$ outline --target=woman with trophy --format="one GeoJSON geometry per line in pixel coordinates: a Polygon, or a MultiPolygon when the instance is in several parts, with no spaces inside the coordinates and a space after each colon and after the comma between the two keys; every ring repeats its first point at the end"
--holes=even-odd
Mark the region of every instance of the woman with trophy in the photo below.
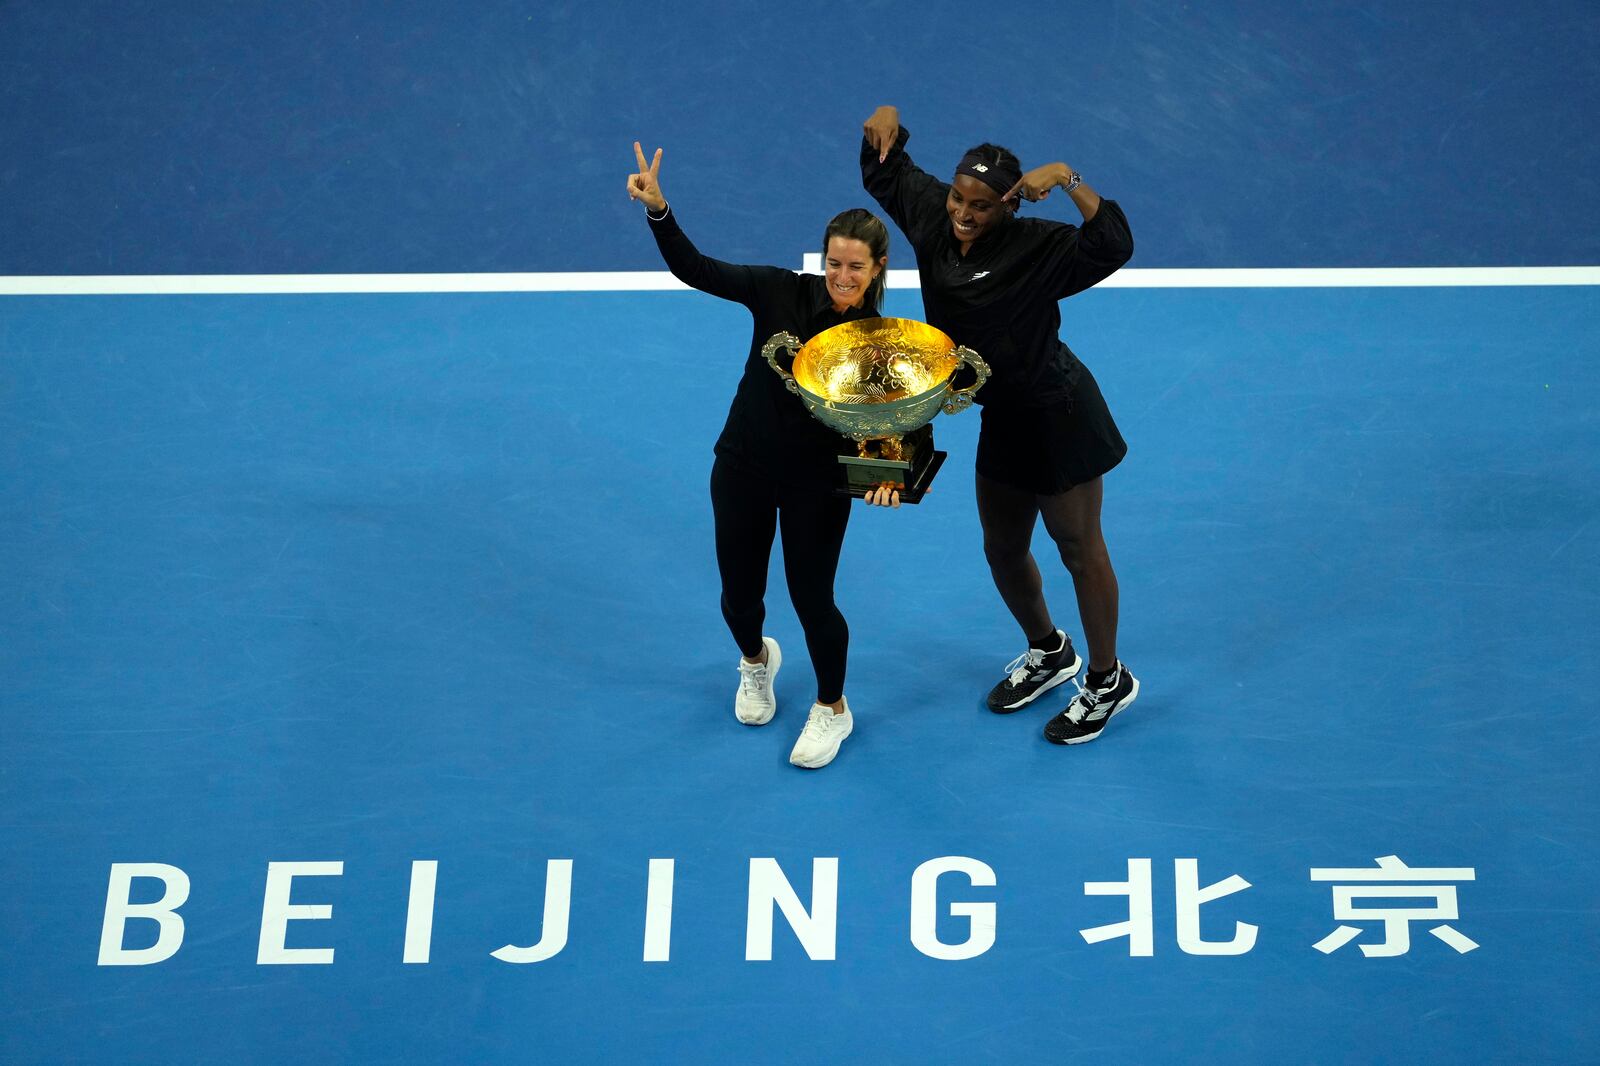
{"type": "Polygon", "coordinates": [[[1114,201],[1101,199],[1072,168],[1059,161],[1024,173],[1015,155],[995,145],[983,144],[965,153],[948,184],[917,168],[904,149],[909,137],[894,107],[879,107],[866,121],[860,159],[864,184],[915,249],[927,321],[987,360],[993,375],[975,400],[983,406],[976,462],[976,498],[987,558],[996,587],[1028,640],[1028,649],[1006,667],[1007,675],[988,693],[987,706],[998,714],[1014,712],[1060,684],[1075,680],[1083,663],[1068,637],[1052,622],[1029,543],[1040,516],[1072,578],[1089,652],[1088,672],[1068,706],[1045,726],[1045,737],[1054,743],[1073,744],[1095,740],[1111,717],[1135,701],[1140,684],[1117,657],[1118,586],[1100,526],[1103,475],[1123,459],[1127,449],[1092,375],[1061,340],[1058,301],[1096,285],[1122,266],[1132,255],[1132,239],[1124,214],[1114,201]],[[1083,226],[1016,216],[1019,200],[1043,201],[1055,187],[1064,190],[1083,216],[1083,226]]]}
{"type": "Polygon", "coordinates": [[[721,610],[741,654],[734,712],[740,722],[757,727],[771,721],[776,709],[773,684],[783,658],[778,643],[762,633],[767,572],[775,532],[781,528],[786,581],[817,678],[817,697],[789,760],[806,769],[828,765],[854,727],[844,692],[849,629],[833,598],[835,577],[851,505],[851,498],[836,494],[839,437],[814,419],[766,363],[761,347],[775,333],[791,333],[805,340],[839,323],[875,317],[882,297],[889,235],[882,221],[863,208],[844,212],[828,223],[823,241],[824,275],[798,274],[782,268],[730,264],[702,255],[681,229],[662,192],[658,176],[662,149],[647,163],[641,146],[635,141],[637,171],[628,177],[628,195],[644,205],[650,229],[672,274],[692,288],[745,305],[754,317],[754,331],[745,369],[716,445],[711,482],[716,554],[722,585],[721,610]]]}

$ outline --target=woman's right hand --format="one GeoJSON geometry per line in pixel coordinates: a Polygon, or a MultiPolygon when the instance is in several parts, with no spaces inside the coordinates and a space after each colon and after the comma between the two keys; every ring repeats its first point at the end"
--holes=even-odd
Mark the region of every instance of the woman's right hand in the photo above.
{"type": "Polygon", "coordinates": [[[664,149],[659,148],[655,151],[653,160],[647,165],[641,145],[636,141],[634,147],[639,172],[628,177],[628,191],[630,198],[642,202],[650,211],[658,213],[665,209],[666,201],[661,191],[658,178],[659,167],[664,149]]]}
{"type": "Polygon", "coordinates": [[[897,108],[890,106],[880,106],[865,122],[863,128],[865,137],[869,144],[880,151],[880,163],[885,162],[888,152],[895,146],[900,128],[897,108]]]}

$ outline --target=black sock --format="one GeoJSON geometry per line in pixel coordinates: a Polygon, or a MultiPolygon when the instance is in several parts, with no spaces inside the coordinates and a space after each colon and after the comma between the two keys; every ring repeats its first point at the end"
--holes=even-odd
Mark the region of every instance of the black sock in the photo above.
{"type": "Polygon", "coordinates": [[[1115,674],[1120,662],[1114,664],[1111,670],[1102,672],[1091,669],[1085,673],[1086,687],[1097,689],[1105,687],[1110,678],[1115,674]]]}
{"type": "Polygon", "coordinates": [[[1064,634],[1057,630],[1053,630],[1048,634],[1038,639],[1030,639],[1028,647],[1044,652],[1047,657],[1058,653],[1066,647],[1066,640],[1064,634]]]}

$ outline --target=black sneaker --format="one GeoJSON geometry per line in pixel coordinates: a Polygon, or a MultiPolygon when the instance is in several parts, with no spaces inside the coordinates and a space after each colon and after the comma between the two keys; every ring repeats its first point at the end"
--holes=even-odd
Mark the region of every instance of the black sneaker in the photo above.
{"type": "Polygon", "coordinates": [[[1045,692],[1075,677],[1083,665],[1082,659],[1074,650],[1070,640],[1062,631],[1056,630],[1062,641],[1061,649],[1048,653],[1031,647],[1005,667],[1008,676],[993,688],[986,698],[987,708],[996,713],[1010,713],[1020,709],[1045,692]]]}
{"type": "Polygon", "coordinates": [[[1130,705],[1137,697],[1140,685],[1138,681],[1119,660],[1110,676],[1098,687],[1079,686],[1079,691],[1065,710],[1047,723],[1044,730],[1045,739],[1057,744],[1076,744],[1091,741],[1098,736],[1112,717],[1130,705]]]}

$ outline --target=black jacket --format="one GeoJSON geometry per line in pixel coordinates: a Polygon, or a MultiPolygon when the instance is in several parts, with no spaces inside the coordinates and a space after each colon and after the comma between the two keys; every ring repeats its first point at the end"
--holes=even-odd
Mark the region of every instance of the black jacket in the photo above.
{"type": "Polygon", "coordinates": [[[903,127],[885,162],[879,163],[879,151],[863,138],[861,160],[864,186],[903,231],[916,254],[927,321],[975,351],[990,364],[994,375],[975,397],[977,403],[1040,406],[1070,398],[1079,362],[1058,336],[1061,321],[1058,301],[1091,287],[1112,274],[1132,256],[1133,242],[1124,213],[1114,201],[1104,198],[1096,215],[1081,227],[1032,217],[1012,217],[986,234],[962,256],[945,205],[949,187],[918,168],[904,149],[910,133],[903,127]]]}
{"type": "Polygon", "coordinates": [[[855,308],[841,315],[834,310],[822,277],[774,267],[730,264],[702,255],[683,232],[670,208],[662,219],[646,216],[663,258],[672,274],[695,289],[745,305],[753,316],[754,326],[745,368],[724,427],[715,445],[716,453],[774,478],[831,484],[838,475],[837,455],[845,440],[815,419],[760,355],[771,335],[788,331],[804,342],[820,332],[843,322],[872,317],[877,313],[855,308]]]}

